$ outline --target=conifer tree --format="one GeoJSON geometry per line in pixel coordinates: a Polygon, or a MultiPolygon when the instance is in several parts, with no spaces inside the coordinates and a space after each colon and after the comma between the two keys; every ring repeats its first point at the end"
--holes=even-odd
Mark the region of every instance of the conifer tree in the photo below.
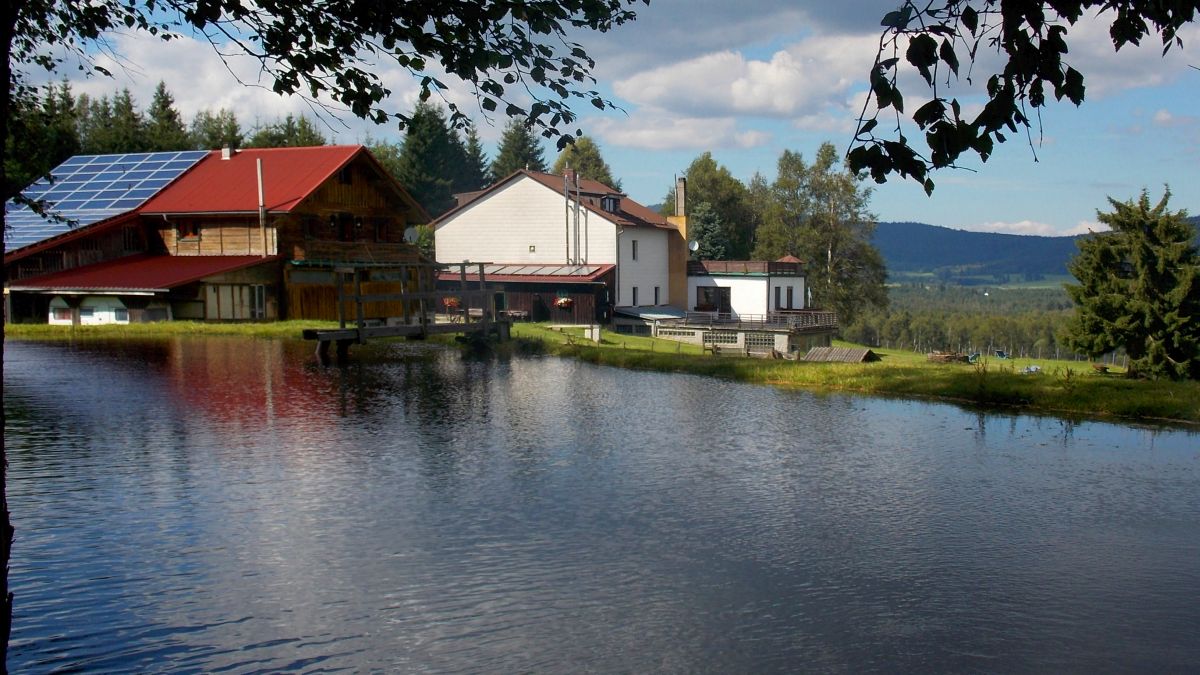
{"type": "Polygon", "coordinates": [[[496,157],[491,165],[491,172],[495,180],[499,180],[520,169],[542,172],[546,171],[543,149],[538,138],[533,133],[525,120],[520,118],[512,118],[505,127],[496,157]]]}
{"type": "Polygon", "coordinates": [[[112,98],[112,114],[111,145],[107,152],[120,153],[139,152],[147,150],[146,131],[146,122],[142,113],[137,109],[136,104],[129,90],[123,89],[112,98]]]}
{"type": "Polygon", "coordinates": [[[66,80],[57,85],[47,86],[44,97],[21,99],[11,113],[8,137],[5,142],[5,173],[4,200],[8,199],[49,172],[64,160],[80,152],[80,145],[77,126],[76,103],[66,80]]]}
{"type": "Polygon", "coordinates": [[[463,186],[463,168],[466,162],[466,151],[456,133],[450,129],[445,116],[440,108],[427,102],[420,102],[414,109],[396,165],[394,175],[404,188],[434,217],[450,209],[455,204],[454,193],[456,189],[463,186]]]}
{"type": "Polygon", "coordinates": [[[692,207],[688,216],[689,234],[690,239],[698,245],[697,250],[692,253],[692,258],[696,260],[721,260],[725,259],[727,244],[727,237],[721,225],[720,218],[708,203],[702,201],[692,207]]]}
{"type": "Polygon", "coordinates": [[[613,177],[609,166],[604,160],[597,144],[589,136],[582,136],[575,139],[574,143],[562,149],[555,161],[550,172],[561,176],[568,167],[575,171],[581,177],[597,181],[612,188],[618,192],[622,189],[621,182],[613,177]]]}
{"type": "MultiPolygon", "coordinates": [[[[747,188],[727,168],[716,161],[710,152],[705,152],[694,160],[687,169],[688,197],[694,203],[707,202],[718,216],[727,236],[728,245],[725,253],[729,259],[746,259],[750,257],[753,234],[756,224],[756,212],[750,200],[747,188]]],[[[673,185],[664,199],[662,214],[673,214],[675,207],[675,189],[673,185]]]]}
{"type": "Polygon", "coordinates": [[[193,119],[190,132],[192,147],[201,150],[219,149],[225,147],[237,148],[243,146],[243,134],[236,116],[232,111],[223,108],[215,113],[208,110],[201,110],[193,119]]]}
{"type": "Polygon", "coordinates": [[[173,151],[189,149],[192,143],[179,111],[175,108],[174,99],[167,89],[164,82],[160,81],[157,86],[151,103],[146,112],[145,134],[146,140],[146,149],[150,151],[173,151]]]}
{"type": "Polygon", "coordinates": [[[1112,231],[1093,234],[1079,241],[1079,253],[1067,266],[1079,283],[1065,286],[1076,306],[1076,313],[1069,322],[1064,336],[1068,345],[1094,358],[1122,347],[1129,357],[1129,375],[1157,378],[1200,379],[1200,258],[1195,243],[1196,232],[1184,211],[1172,212],[1167,209],[1169,190],[1154,207],[1144,190],[1137,202],[1108,200],[1114,209],[1111,213],[1098,213],[1099,220],[1110,227],[1112,231]]]}
{"type": "Polygon", "coordinates": [[[488,161],[474,123],[468,123],[466,130],[466,137],[464,146],[465,156],[459,183],[456,187],[456,192],[464,192],[480,190],[491,184],[494,179],[490,171],[488,161]]]}
{"type": "Polygon", "coordinates": [[[298,147],[304,147],[325,145],[328,141],[306,116],[302,115],[298,118],[289,113],[285,118],[267,126],[260,127],[253,135],[248,142],[248,147],[257,148],[298,147]]]}

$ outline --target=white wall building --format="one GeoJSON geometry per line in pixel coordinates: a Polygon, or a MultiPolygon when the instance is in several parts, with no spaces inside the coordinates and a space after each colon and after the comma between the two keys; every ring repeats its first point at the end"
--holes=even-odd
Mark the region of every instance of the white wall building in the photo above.
{"type": "Polygon", "coordinates": [[[576,183],[562,176],[521,170],[504,179],[434,221],[436,259],[441,263],[482,262],[524,267],[528,276],[542,280],[551,268],[568,283],[599,265],[617,266],[607,302],[618,307],[649,307],[673,304],[670,295],[670,269],[669,250],[674,239],[682,246],[679,230],[664,217],[600,183],[583,178],[576,183]],[[581,268],[579,275],[563,274],[564,266],[581,268]]]}
{"type": "Polygon", "coordinates": [[[807,309],[805,277],[802,264],[798,259],[786,258],[776,262],[748,261],[694,261],[688,265],[688,301],[685,310],[696,312],[712,312],[737,318],[766,316],[771,313],[807,309]]]}
{"type": "MultiPolygon", "coordinates": [[[[120,299],[115,296],[85,296],[78,302],[80,325],[128,324],[130,321],[128,309],[120,299]]],[[[56,296],[50,302],[49,306],[50,310],[49,323],[53,325],[71,325],[73,321],[71,307],[62,296],[56,296]]]]}

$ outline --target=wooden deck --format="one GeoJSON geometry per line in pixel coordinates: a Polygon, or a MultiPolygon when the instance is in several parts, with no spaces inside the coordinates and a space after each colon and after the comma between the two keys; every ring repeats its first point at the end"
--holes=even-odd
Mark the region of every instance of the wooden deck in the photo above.
{"type": "MultiPolygon", "coordinates": [[[[497,293],[486,284],[483,275],[483,263],[460,263],[453,265],[426,264],[441,270],[450,267],[460,267],[461,289],[440,291],[425,287],[412,292],[386,293],[362,293],[361,272],[372,267],[368,264],[338,266],[332,270],[333,275],[351,276],[354,280],[351,292],[346,293],[344,284],[338,283],[338,329],[303,329],[302,339],[317,341],[317,357],[322,364],[328,363],[330,346],[335,344],[338,361],[348,359],[350,344],[364,344],[369,339],[394,337],[421,338],[438,334],[499,334],[501,341],[508,338],[510,326],[509,319],[496,311],[497,293]],[[406,308],[415,305],[416,311],[400,317],[367,317],[363,310],[367,305],[395,302],[406,308]],[[478,279],[468,279],[467,267],[478,266],[478,279]],[[435,319],[439,309],[450,318],[450,322],[440,323],[435,319]],[[354,318],[345,317],[343,307],[354,307],[354,318]]],[[[417,275],[422,279],[434,279],[437,275],[417,275]]]]}

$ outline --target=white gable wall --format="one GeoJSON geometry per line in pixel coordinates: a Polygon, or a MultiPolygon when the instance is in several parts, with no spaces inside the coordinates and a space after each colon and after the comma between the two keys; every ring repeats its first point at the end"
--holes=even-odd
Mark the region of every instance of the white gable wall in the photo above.
{"type": "MultiPolygon", "coordinates": [[[[435,260],[445,263],[461,262],[465,260],[480,262],[557,265],[567,264],[568,217],[562,193],[553,190],[531,178],[522,176],[437,225],[435,233],[435,260]]],[[[616,262],[616,225],[598,214],[580,208],[580,252],[588,264],[611,264],[616,262]]],[[[574,256],[574,209],[570,213],[572,252],[574,256]]],[[[664,257],[663,268],[665,277],[666,262],[664,257]]]]}
{"type": "Polygon", "coordinates": [[[619,236],[618,286],[616,306],[654,306],[654,288],[659,287],[659,305],[667,305],[669,297],[668,231],[657,228],[624,228],[619,236]],[[633,259],[633,244],[637,241],[637,259],[633,259]],[[635,286],[638,290],[637,302],[632,298],[635,286]]]}
{"type": "Polygon", "coordinates": [[[771,285],[770,295],[768,300],[771,310],[805,309],[805,277],[786,276],[786,277],[772,277],[770,281],[771,285]],[[793,288],[793,297],[792,306],[788,306],[787,297],[788,287],[793,288]],[[775,302],[775,287],[779,287],[779,307],[777,308],[775,302]]]}

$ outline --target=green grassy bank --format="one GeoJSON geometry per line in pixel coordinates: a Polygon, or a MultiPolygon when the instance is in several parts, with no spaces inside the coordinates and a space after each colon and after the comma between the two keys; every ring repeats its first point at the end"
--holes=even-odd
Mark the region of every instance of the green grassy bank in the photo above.
{"type": "Polygon", "coordinates": [[[923,354],[882,349],[874,351],[882,357],[881,362],[860,364],[817,363],[707,356],[697,347],[664,340],[607,333],[599,346],[583,340],[580,331],[556,331],[534,324],[514,325],[514,337],[540,344],[551,353],[566,355],[599,364],[658,371],[693,373],[744,382],[753,382],[825,391],[840,391],[936,399],[990,406],[1015,407],[1031,411],[1087,417],[1112,417],[1200,424],[1200,382],[1139,381],[1126,379],[1118,372],[1098,375],[1087,362],[1028,359],[992,360],[975,365],[929,363],[923,354]],[[1042,369],[1033,375],[1021,372],[1031,364],[1042,369]]]}
{"type": "MultiPolygon", "coordinates": [[[[517,324],[512,327],[517,349],[552,353],[605,365],[638,369],[697,374],[737,381],[828,391],[840,391],[936,399],[990,406],[1012,407],[1038,412],[1094,418],[1110,417],[1200,424],[1200,382],[1129,381],[1117,373],[1097,374],[1088,363],[1040,359],[991,360],[977,365],[928,363],[923,354],[885,349],[874,350],[884,360],[868,364],[813,363],[710,356],[698,347],[666,340],[605,332],[602,344],[596,345],[583,339],[582,329],[553,330],[543,324],[517,324]],[[1037,365],[1042,370],[1034,375],[1022,372],[1027,365],[1037,365]]],[[[303,328],[333,328],[334,322],[286,322],[225,324],[178,322],[128,325],[71,327],[40,325],[12,325],[5,327],[8,339],[55,340],[99,338],[229,335],[251,338],[299,338],[303,328]]]]}

